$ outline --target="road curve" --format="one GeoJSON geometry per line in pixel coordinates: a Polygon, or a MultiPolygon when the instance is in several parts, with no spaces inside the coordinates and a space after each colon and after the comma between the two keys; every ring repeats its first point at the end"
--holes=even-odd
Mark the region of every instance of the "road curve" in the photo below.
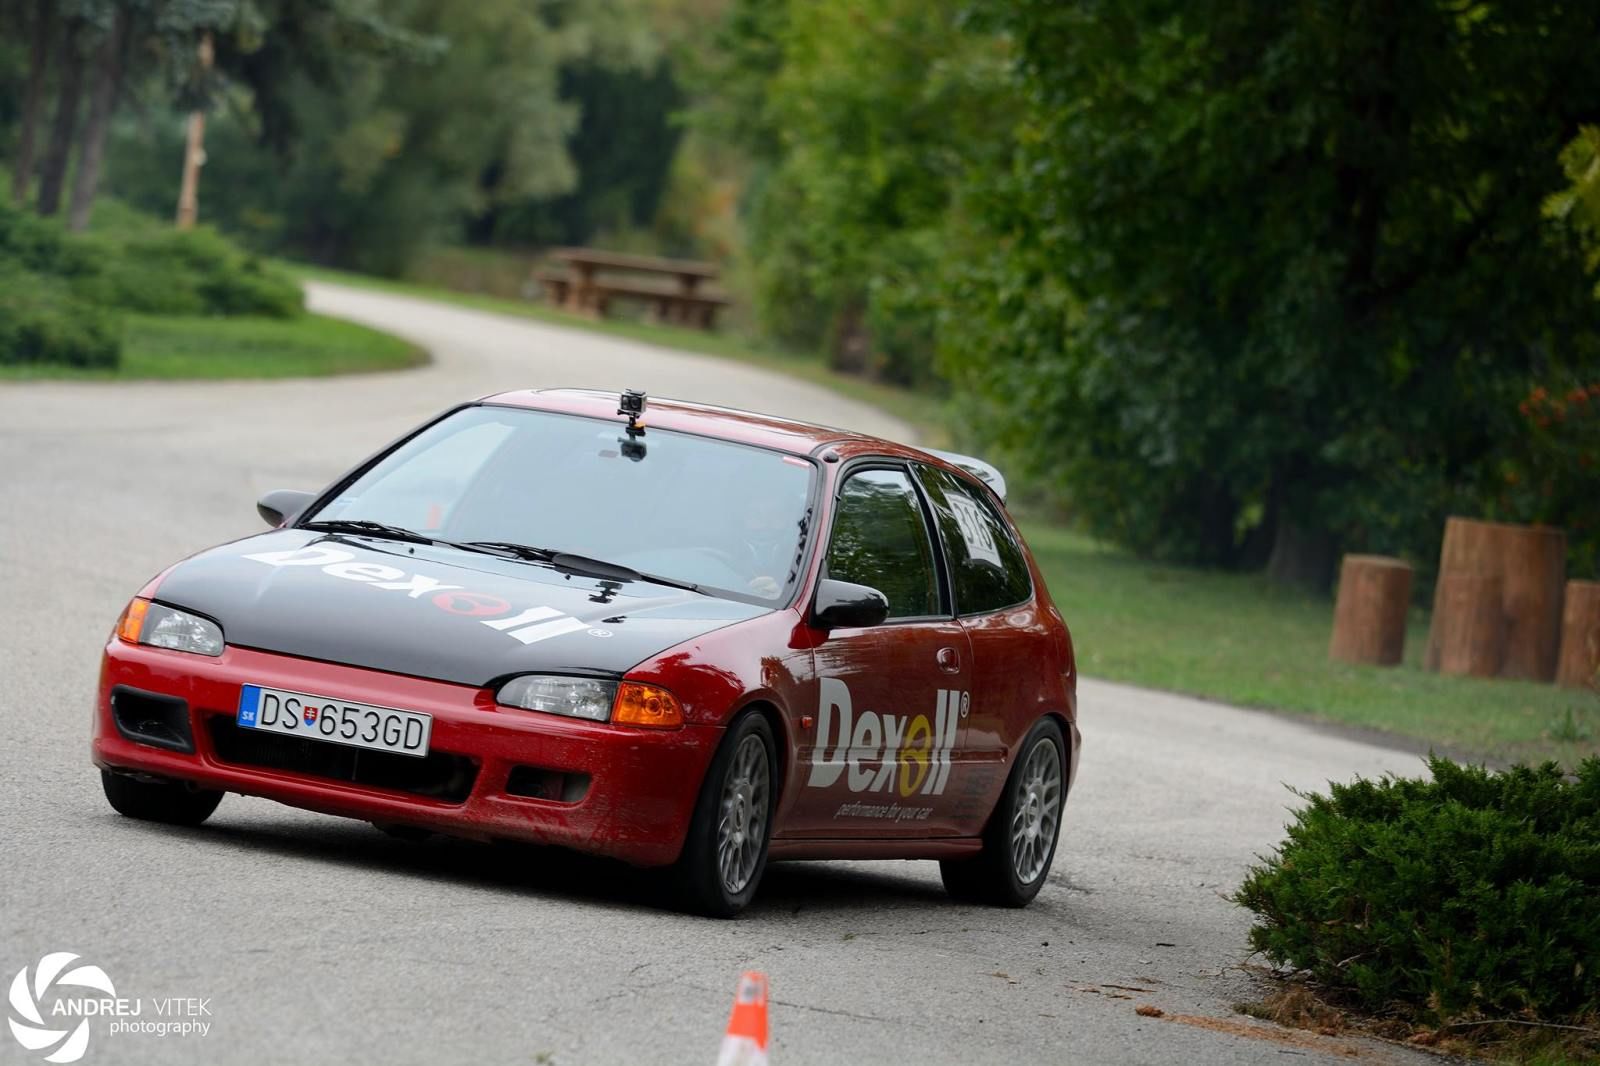
{"type": "MultiPolygon", "coordinates": [[[[250,383],[0,384],[0,780],[0,981],[51,952],[72,951],[101,966],[127,998],[188,996],[209,998],[204,1036],[93,1031],[87,1062],[683,1062],[714,1062],[738,971],[760,969],[771,976],[773,1063],[1243,1063],[1265,1061],[1415,1061],[1397,1047],[1295,1034],[1242,1024],[1228,1006],[1257,992],[1242,963],[1247,917],[1225,900],[1252,859],[1279,839],[1292,787],[1418,767],[1418,759],[1260,713],[1085,679],[1080,686],[1084,757],[1050,884],[1027,911],[995,911],[948,903],[931,862],[776,865],[754,907],[737,923],[694,920],[658,906],[660,880],[600,862],[456,842],[402,845],[365,826],[230,795],[206,827],[186,832],[129,822],[108,810],[86,755],[98,649],[120,607],[145,579],[182,554],[258,529],[252,502],[266,488],[314,486],[446,404],[506,388],[562,384],[627,388],[743,406],[904,438],[906,425],[813,385],[738,364],[406,297],[320,284],[308,286],[312,308],[387,329],[429,347],[436,361],[417,371],[333,379],[250,383]],[[1142,1003],[1163,1009],[1160,1020],[1134,1014],[1142,1003]]],[[[33,1061],[6,1033],[0,1033],[0,1062],[33,1061]]]]}

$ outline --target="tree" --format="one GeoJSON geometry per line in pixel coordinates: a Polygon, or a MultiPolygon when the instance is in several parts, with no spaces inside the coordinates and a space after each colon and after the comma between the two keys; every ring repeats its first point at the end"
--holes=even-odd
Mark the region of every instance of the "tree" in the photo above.
{"type": "Polygon", "coordinates": [[[46,150],[41,165],[37,209],[39,214],[49,216],[58,212],[81,111],[81,97],[85,62],[82,52],[84,40],[89,32],[89,19],[76,12],[67,16],[63,33],[56,52],[59,82],[46,150]]]}
{"type": "Polygon", "coordinates": [[[82,230],[87,227],[93,202],[98,191],[105,143],[113,112],[116,107],[126,66],[135,17],[133,5],[126,1],[115,4],[110,14],[110,22],[95,53],[93,83],[90,94],[90,103],[79,146],[68,215],[68,227],[73,230],[82,230]]]}
{"type": "Polygon", "coordinates": [[[36,0],[32,5],[27,74],[20,117],[20,125],[12,175],[12,199],[19,204],[25,203],[33,179],[37,131],[44,102],[44,93],[51,48],[56,32],[56,4],[51,0],[36,0]]]}
{"type": "Polygon", "coordinates": [[[671,119],[682,104],[682,94],[669,64],[663,60],[641,69],[588,62],[564,68],[559,85],[562,100],[574,106],[578,121],[565,145],[579,179],[572,190],[557,197],[537,196],[523,200],[497,203],[468,220],[464,236],[472,243],[586,244],[601,234],[616,234],[652,224],[682,131],[671,119]]]}
{"type": "Polygon", "coordinates": [[[722,30],[723,59],[709,70],[700,122],[737,139],[764,164],[750,197],[750,251],[759,313],[770,332],[795,345],[830,345],[836,364],[908,382],[929,380],[938,308],[934,283],[946,264],[945,226],[961,209],[960,200],[972,168],[1008,150],[1010,99],[1004,45],[994,34],[969,31],[957,0],[741,0],[731,8],[722,30]]]}
{"type": "Polygon", "coordinates": [[[1554,1],[1280,5],[1241,0],[988,0],[980,9],[1016,46],[1021,128],[1015,158],[990,175],[985,224],[992,250],[965,269],[953,291],[970,313],[944,335],[948,367],[976,398],[968,410],[991,434],[1033,458],[1095,528],[1146,552],[1214,564],[1247,565],[1271,556],[1280,575],[1325,579],[1340,542],[1427,558],[1445,508],[1481,499],[1489,466],[1526,384],[1561,363],[1596,365],[1600,334],[1592,273],[1573,240],[1541,223],[1540,200],[1563,184],[1555,157],[1583,120],[1600,112],[1600,68],[1591,61],[1600,8],[1554,1]]]}

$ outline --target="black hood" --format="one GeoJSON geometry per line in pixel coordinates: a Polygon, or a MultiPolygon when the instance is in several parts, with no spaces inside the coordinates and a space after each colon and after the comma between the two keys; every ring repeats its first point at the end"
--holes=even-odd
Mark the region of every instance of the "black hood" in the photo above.
{"type": "Polygon", "coordinates": [[[664,649],[726,625],[768,613],[768,608],[643,582],[617,582],[569,574],[545,565],[470,553],[450,548],[284,529],[220,546],[190,558],[169,572],[154,592],[156,600],[208,616],[222,626],[228,644],[479,687],[524,671],[620,674],[664,649]]]}

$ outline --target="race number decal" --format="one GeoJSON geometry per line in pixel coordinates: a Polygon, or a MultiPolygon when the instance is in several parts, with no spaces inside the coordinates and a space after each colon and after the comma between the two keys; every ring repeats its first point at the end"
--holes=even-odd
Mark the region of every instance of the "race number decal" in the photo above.
{"type": "Polygon", "coordinates": [[[948,496],[948,503],[956,519],[958,528],[970,559],[987,563],[997,568],[1002,566],[987,516],[979,505],[970,499],[952,492],[948,496]]]}

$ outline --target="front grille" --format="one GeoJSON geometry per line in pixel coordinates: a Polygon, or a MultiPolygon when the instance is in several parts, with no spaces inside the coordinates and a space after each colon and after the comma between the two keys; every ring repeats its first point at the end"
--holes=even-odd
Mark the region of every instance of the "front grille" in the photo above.
{"type": "Polygon", "coordinates": [[[208,728],[217,757],[224,762],[317,776],[375,788],[399,791],[455,803],[464,803],[470,794],[479,769],[474,759],[437,750],[422,758],[356,748],[238,727],[232,718],[219,715],[208,718],[208,728]]]}
{"type": "Polygon", "coordinates": [[[110,702],[113,719],[118,730],[123,736],[144,744],[191,754],[194,749],[187,704],[182,698],[149,692],[118,684],[110,691],[110,702]]]}

